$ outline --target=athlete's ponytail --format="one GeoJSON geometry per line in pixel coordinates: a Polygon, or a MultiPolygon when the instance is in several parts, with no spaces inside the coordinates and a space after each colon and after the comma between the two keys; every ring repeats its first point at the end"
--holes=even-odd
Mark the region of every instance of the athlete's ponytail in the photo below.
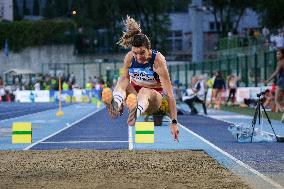
{"type": "Polygon", "coordinates": [[[123,21],[126,28],[126,31],[123,31],[123,34],[117,44],[118,44],[125,48],[131,48],[132,46],[137,47],[144,46],[149,49],[150,49],[150,42],[147,36],[141,32],[140,24],[137,23],[134,19],[129,16],[127,16],[126,20],[123,21]]]}

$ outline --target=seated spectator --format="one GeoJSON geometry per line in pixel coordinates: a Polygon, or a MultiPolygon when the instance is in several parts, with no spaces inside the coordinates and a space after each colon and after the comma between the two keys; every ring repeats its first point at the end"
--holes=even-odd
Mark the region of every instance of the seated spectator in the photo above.
{"type": "Polygon", "coordinates": [[[263,104],[266,109],[270,109],[273,113],[274,112],[278,111],[275,103],[275,97],[269,89],[267,89],[264,94],[263,103],[263,104]]]}
{"type": "Polygon", "coordinates": [[[182,98],[183,101],[190,107],[191,111],[191,115],[195,115],[199,113],[198,112],[196,108],[194,106],[194,102],[201,103],[204,111],[204,114],[207,114],[206,106],[205,101],[205,89],[204,82],[202,78],[194,77],[192,79],[192,85],[190,85],[185,94],[182,98]]]}

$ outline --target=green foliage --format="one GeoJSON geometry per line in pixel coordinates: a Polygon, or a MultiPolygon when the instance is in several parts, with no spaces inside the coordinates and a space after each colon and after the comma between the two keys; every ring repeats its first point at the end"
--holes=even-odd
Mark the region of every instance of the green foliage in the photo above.
{"type": "Polygon", "coordinates": [[[262,25],[272,29],[278,29],[278,28],[283,26],[284,22],[283,18],[284,16],[283,5],[284,7],[284,1],[282,0],[258,0],[254,3],[258,4],[256,9],[259,15],[262,22],[262,25]]]}
{"type": "Polygon", "coordinates": [[[228,31],[235,32],[236,32],[241,19],[244,15],[246,9],[248,8],[252,8],[252,9],[256,7],[256,3],[254,1],[242,0],[205,0],[204,3],[206,6],[210,6],[213,7],[212,12],[215,18],[215,24],[217,25],[218,22],[220,22],[220,29],[219,31],[222,36],[227,36],[228,31]]]}
{"type": "MultiPolygon", "coordinates": [[[[157,0],[154,2],[151,0],[106,0],[102,1],[96,0],[73,0],[71,5],[69,1],[69,11],[76,10],[77,14],[69,16],[76,22],[79,27],[82,27],[84,32],[94,30],[88,33],[94,33],[94,35],[89,37],[98,40],[101,48],[104,45],[112,48],[113,51],[121,51],[120,47],[116,43],[122,34],[123,25],[122,24],[122,20],[126,18],[126,14],[135,18],[141,25],[143,32],[149,36],[153,48],[158,48],[161,52],[165,46],[165,39],[167,35],[170,22],[167,11],[172,0],[157,0]],[[105,30],[104,34],[99,32],[105,30]],[[103,44],[99,42],[103,39],[103,44]]],[[[62,4],[61,1],[51,0],[47,0],[47,7],[45,11],[45,16],[49,18],[53,18],[65,16],[68,11],[68,3],[62,4]]]]}
{"type": "Polygon", "coordinates": [[[27,47],[44,45],[59,44],[63,44],[72,43],[71,39],[70,32],[74,30],[75,26],[74,22],[68,21],[55,21],[45,20],[43,21],[27,21],[5,22],[0,22],[0,48],[3,48],[5,39],[8,39],[9,49],[15,51],[19,51],[27,47]]]}

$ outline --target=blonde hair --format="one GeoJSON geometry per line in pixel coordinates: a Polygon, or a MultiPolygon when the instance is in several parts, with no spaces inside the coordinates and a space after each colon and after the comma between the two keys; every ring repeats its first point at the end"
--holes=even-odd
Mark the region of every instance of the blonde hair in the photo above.
{"type": "Polygon", "coordinates": [[[127,16],[126,20],[123,21],[126,28],[126,31],[123,31],[123,34],[119,41],[116,43],[118,44],[125,48],[129,48],[133,46],[140,46],[144,45],[146,48],[150,48],[150,42],[147,36],[141,32],[140,24],[137,23],[134,19],[127,15],[127,16]]]}

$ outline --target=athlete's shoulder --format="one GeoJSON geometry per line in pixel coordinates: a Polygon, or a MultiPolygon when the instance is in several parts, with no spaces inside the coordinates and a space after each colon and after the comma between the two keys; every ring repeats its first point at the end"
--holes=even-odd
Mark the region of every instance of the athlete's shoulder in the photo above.
{"type": "Polygon", "coordinates": [[[133,59],[133,55],[131,51],[129,51],[125,56],[124,60],[124,64],[127,64],[125,65],[130,66],[133,59]]]}
{"type": "Polygon", "coordinates": [[[166,63],[166,60],[164,55],[163,55],[159,52],[158,51],[155,59],[155,63],[159,63],[157,64],[162,63],[166,63]]]}
{"type": "Polygon", "coordinates": [[[131,51],[129,51],[125,56],[125,60],[132,60],[133,59],[133,55],[131,51]]]}

